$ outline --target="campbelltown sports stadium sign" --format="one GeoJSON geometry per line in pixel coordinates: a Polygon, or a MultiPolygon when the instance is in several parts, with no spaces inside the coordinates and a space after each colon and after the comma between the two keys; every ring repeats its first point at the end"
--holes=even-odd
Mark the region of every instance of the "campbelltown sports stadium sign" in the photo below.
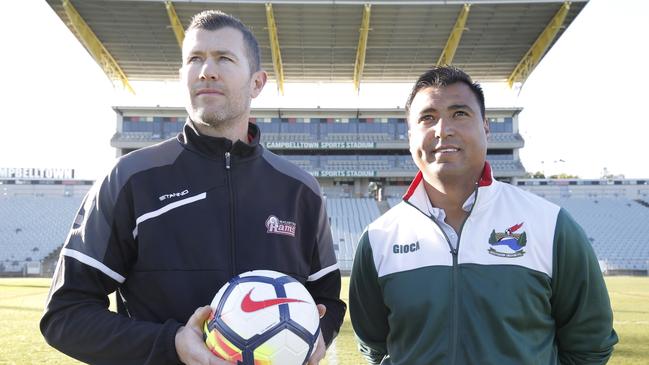
{"type": "Polygon", "coordinates": [[[295,141],[291,142],[266,142],[264,146],[270,149],[276,148],[279,149],[370,149],[375,148],[376,144],[373,142],[350,142],[352,141],[344,142],[300,142],[295,141]]]}
{"type": "Polygon", "coordinates": [[[60,168],[0,168],[0,179],[36,179],[43,180],[41,179],[63,180],[74,179],[74,169],[60,168]]]}

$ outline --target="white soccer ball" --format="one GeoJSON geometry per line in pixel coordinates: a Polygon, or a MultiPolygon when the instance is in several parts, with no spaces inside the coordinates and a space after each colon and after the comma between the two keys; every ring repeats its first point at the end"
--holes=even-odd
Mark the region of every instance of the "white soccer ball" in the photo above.
{"type": "Polygon", "coordinates": [[[312,297],[302,284],[288,275],[268,270],[257,270],[244,273],[233,278],[218,291],[211,304],[213,313],[204,325],[204,335],[207,346],[216,355],[228,361],[246,365],[300,365],[305,364],[315,349],[320,330],[318,310],[312,297]]]}

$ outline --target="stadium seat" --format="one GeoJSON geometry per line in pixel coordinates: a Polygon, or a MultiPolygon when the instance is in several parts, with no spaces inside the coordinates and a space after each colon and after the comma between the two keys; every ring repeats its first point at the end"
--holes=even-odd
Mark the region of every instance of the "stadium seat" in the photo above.
{"type": "Polygon", "coordinates": [[[5,271],[22,270],[22,263],[26,261],[40,261],[64,243],[75,214],[80,206],[82,197],[76,196],[8,196],[0,198],[0,262],[4,264],[5,271]]]}
{"type": "Polygon", "coordinates": [[[612,198],[553,198],[549,199],[567,210],[584,229],[590,238],[594,250],[599,260],[604,261],[608,270],[649,270],[649,245],[647,239],[649,235],[649,210],[635,201],[623,198],[616,199],[612,198]]]}
{"type": "Polygon", "coordinates": [[[358,241],[364,230],[367,225],[380,216],[380,213],[375,200],[368,198],[326,198],[326,204],[327,212],[330,218],[333,240],[334,244],[338,244],[337,256],[341,270],[346,271],[350,270],[358,241]]]}

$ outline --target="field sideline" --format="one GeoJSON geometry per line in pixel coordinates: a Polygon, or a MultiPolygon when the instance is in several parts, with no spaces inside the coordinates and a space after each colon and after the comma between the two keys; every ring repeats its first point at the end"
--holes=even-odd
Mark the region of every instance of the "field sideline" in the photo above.
{"type": "MultiPolygon", "coordinates": [[[[38,329],[38,323],[47,294],[50,280],[37,278],[19,279],[0,278],[0,317],[3,323],[0,327],[0,365],[51,364],[79,364],[79,363],[55,351],[45,343],[38,329]]],[[[644,365],[649,363],[649,277],[607,277],[606,280],[615,314],[615,327],[619,335],[620,341],[609,364],[618,365],[644,365]]],[[[349,318],[346,317],[343,327],[334,347],[329,351],[327,360],[323,364],[330,365],[338,364],[345,365],[365,364],[357,352],[349,318]]],[[[343,278],[343,299],[347,299],[348,278],[343,278]]]]}

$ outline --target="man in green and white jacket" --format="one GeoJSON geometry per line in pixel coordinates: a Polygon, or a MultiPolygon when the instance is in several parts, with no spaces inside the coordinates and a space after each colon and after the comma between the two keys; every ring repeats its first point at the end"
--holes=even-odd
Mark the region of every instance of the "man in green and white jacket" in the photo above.
{"type": "Polygon", "coordinates": [[[402,202],[368,226],[360,240],[353,265],[350,287],[350,316],[362,352],[371,364],[541,364],[603,364],[607,362],[617,341],[608,294],[596,257],[584,232],[565,210],[539,197],[493,179],[486,159],[488,123],[485,117],[484,96],[480,86],[461,70],[451,67],[436,67],[423,74],[416,83],[406,105],[409,128],[410,151],[419,171],[402,202]]]}

